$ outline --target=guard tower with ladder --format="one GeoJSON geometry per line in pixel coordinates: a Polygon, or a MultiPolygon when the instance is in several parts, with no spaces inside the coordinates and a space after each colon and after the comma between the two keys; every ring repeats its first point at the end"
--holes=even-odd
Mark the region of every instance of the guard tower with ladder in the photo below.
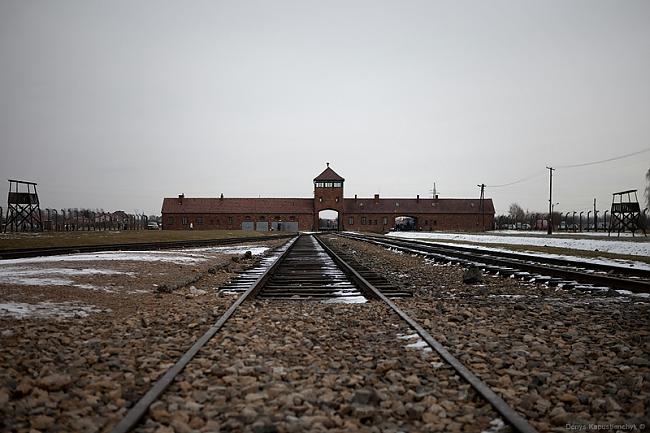
{"type": "Polygon", "coordinates": [[[33,182],[24,181],[9,179],[10,185],[8,196],[7,213],[7,217],[4,228],[4,232],[11,231],[43,231],[43,225],[38,195],[36,188],[37,184],[33,182]]]}
{"type": "Polygon", "coordinates": [[[619,237],[621,232],[628,230],[634,235],[637,230],[642,231],[645,236],[647,236],[645,229],[640,223],[641,212],[637,194],[637,190],[630,190],[613,193],[610,222],[607,236],[611,236],[612,231],[616,231],[619,237]],[[634,200],[631,199],[634,194],[634,200]]]}

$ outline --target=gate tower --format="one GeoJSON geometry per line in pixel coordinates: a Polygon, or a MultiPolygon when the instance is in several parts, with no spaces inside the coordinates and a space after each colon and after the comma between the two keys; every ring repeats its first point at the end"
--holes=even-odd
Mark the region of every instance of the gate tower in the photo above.
{"type": "Polygon", "coordinates": [[[319,230],[319,212],[325,210],[333,210],[338,212],[338,230],[343,230],[343,212],[344,208],[343,203],[343,191],[344,179],[329,167],[329,163],[327,163],[327,168],[319,175],[314,180],[314,220],[313,231],[319,230]]]}

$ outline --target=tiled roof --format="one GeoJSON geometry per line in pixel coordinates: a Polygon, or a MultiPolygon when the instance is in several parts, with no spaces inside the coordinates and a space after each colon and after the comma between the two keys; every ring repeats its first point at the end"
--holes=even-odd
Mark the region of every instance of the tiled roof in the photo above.
{"type": "Polygon", "coordinates": [[[312,214],[314,207],[314,200],[309,198],[222,198],[183,198],[181,203],[181,199],[177,198],[165,198],[163,202],[162,213],[279,213],[312,214]]]}
{"type": "Polygon", "coordinates": [[[314,181],[344,181],[344,178],[343,178],[331,169],[328,163],[328,167],[319,175],[315,178],[314,177],[314,181]]]}
{"type": "MultiPolygon", "coordinates": [[[[480,211],[480,199],[412,199],[396,198],[366,199],[361,198],[357,199],[344,199],[344,214],[363,213],[404,214],[404,215],[420,213],[458,214],[477,213],[480,211]]],[[[494,214],[494,207],[491,199],[484,199],[485,210],[485,214],[494,214]]]]}

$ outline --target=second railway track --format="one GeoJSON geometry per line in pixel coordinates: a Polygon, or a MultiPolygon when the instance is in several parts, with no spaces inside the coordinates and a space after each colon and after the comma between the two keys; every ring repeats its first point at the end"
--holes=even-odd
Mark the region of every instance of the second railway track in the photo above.
{"type": "MultiPolygon", "coordinates": [[[[192,385],[179,388],[176,384],[170,392],[164,392],[175,380],[187,384],[190,377],[202,388],[217,390],[226,396],[209,396],[204,399],[218,401],[217,407],[235,414],[231,420],[224,420],[224,414],[215,412],[212,426],[231,430],[274,431],[297,431],[310,427],[314,417],[340,431],[348,430],[354,422],[391,429],[414,431],[428,428],[487,428],[490,422],[498,424],[504,421],[516,431],[527,432],[536,431],[523,418],[473,373],[447,351],[445,347],[389,299],[411,296],[408,292],[392,285],[371,270],[353,266],[314,235],[303,235],[290,242],[261,264],[260,268],[243,273],[223,290],[240,292],[239,296],[224,315],[160,378],[114,429],[114,433],[128,432],[140,425],[143,431],[152,431],[171,420],[153,415],[163,407],[178,407],[178,393],[195,395],[192,385]],[[265,400],[278,385],[279,380],[285,392],[299,393],[291,403],[297,406],[279,417],[273,408],[268,412],[265,400]],[[329,383],[327,402],[319,406],[303,393],[305,385],[312,391],[318,378],[329,383]],[[425,348],[433,359],[423,363],[419,354],[404,350],[399,338],[416,338],[415,347],[425,348]],[[262,343],[266,368],[260,365],[260,351],[249,347],[260,343],[259,337],[266,339],[262,343]],[[242,386],[238,378],[257,370],[264,379],[244,380],[242,386]],[[346,362],[347,370],[342,373],[340,359],[354,359],[358,364],[346,362]],[[223,370],[209,369],[214,375],[204,371],[210,364],[223,366],[223,370]],[[286,341],[298,342],[290,353],[286,352],[286,341]],[[318,329],[310,330],[304,323],[318,323],[318,329]],[[285,368],[299,373],[284,377],[285,368]],[[300,352],[309,361],[306,366],[300,361],[300,352]],[[245,417],[236,413],[252,408],[245,417]],[[257,302],[244,302],[251,299],[264,300],[264,305],[257,302]],[[257,367],[246,367],[247,358],[257,367]],[[299,342],[308,342],[306,352],[299,342]],[[298,366],[286,366],[289,359],[298,366]],[[335,361],[326,361],[334,352],[335,361]],[[268,364],[284,365],[269,369],[268,364]],[[233,325],[225,324],[232,317],[233,325]],[[166,404],[156,403],[161,398],[166,404]],[[355,421],[344,421],[351,416],[355,421]]],[[[175,431],[181,431],[191,421],[189,417],[176,422],[175,431]]]]}
{"type": "Polygon", "coordinates": [[[491,274],[537,281],[553,286],[560,286],[568,289],[573,288],[590,291],[598,291],[605,288],[623,290],[639,293],[650,293],[650,274],[648,270],[605,265],[596,263],[564,260],[511,252],[492,251],[460,246],[443,245],[427,242],[388,238],[380,236],[346,233],[341,236],[413,254],[421,255],[439,262],[451,262],[465,267],[476,266],[491,274]]]}

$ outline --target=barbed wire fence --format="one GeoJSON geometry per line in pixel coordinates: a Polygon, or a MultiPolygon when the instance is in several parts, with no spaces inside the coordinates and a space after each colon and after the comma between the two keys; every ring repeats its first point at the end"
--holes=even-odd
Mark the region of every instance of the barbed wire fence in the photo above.
{"type": "MultiPolygon", "coordinates": [[[[148,216],[143,213],[127,213],[123,211],[110,212],[103,209],[77,208],[45,208],[41,210],[44,231],[66,232],[77,231],[112,231],[135,230],[146,230],[150,221],[159,222],[160,217],[152,215],[148,216]]],[[[4,230],[7,214],[4,208],[0,205],[0,232],[4,230]]],[[[13,227],[9,226],[6,231],[15,231],[13,227]]],[[[23,231],[19,229],[16,231],[23,231]]]]}

